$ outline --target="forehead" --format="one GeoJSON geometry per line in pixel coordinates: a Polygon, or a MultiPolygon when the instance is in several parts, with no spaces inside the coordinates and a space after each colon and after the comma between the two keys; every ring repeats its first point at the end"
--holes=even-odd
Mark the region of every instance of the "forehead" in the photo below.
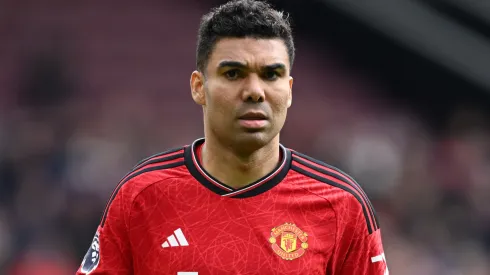
{"type": "Polygon", "coordinates": [[[250,66],[261,66],[276,63],[282,63],[289,67],[289,59],[287,49],[284,42],[280,39],[266,39],[244,38],[223,38],[217,42],[211,55],[208,63],[210,68],[217,67],[220,62],[225,61],[236,61],[244,63],[250,66]]]}

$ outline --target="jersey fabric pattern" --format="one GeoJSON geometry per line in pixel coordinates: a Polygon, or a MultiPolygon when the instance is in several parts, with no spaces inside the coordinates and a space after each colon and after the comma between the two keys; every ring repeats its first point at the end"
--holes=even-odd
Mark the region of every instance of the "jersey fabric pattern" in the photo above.
{"type": "Polygon", "coordinates": [[[281,159],[275,170],[257,181],[239,189],[232,188],[220,182],[205,171],[200,163],[200,150],[205,139],[198,139],[193,144],[153,156],[139,163],[120,181],[110,198],[92,243],[77,273],[98,275],[105,274],[166,274],[170,275],[185,274],[238,274],[243,275],[262,274],[295,275],[300,274],[388,275],[379,226],[373,206],[362,189],[351,177],[333,167],[280,145],[281,159]]]}

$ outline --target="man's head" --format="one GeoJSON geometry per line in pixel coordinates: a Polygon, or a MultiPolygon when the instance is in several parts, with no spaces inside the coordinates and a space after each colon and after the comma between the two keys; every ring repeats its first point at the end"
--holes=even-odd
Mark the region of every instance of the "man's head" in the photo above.
{"type": "Polygon", "coordinates": [[[289,23],[282,13],[273,9],[267,3],[251,0],[239,0],[230,2],[214,9],[203,17],[199,30],[197,53],[197,70],[191,75],[191,86],[193,99],[202,106],[204,111],[205,131],[207,137],[212,136],[229,145],[241,146],[250,150],[255,150],[267,144],[278,135],[284,124],[287,110],[291,104],[292,80],[290,76],[291,66],[294,60],[294,45],[289,23]]]}
{"type": "Polygon", "coordinates": [[[268,3],[254,0],[238,0],[228,2],[228,3],[213,9],[207,14],[203,16],[199,29],[196,58],[197,68],[199,71],[204,73],[211,54],[217,42],[223,38],[262,38],[266,39],[277,38],[281,39],[285,43],[287,50],[291,68],[294,60],[295,50],[290,24],[287,17],[286,18],[282,12],[272,9],[268,3]]]}

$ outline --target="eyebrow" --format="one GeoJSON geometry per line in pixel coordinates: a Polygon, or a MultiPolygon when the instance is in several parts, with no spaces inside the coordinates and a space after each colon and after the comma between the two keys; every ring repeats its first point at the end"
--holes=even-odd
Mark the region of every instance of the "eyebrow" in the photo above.
{"type": "Polygon", "coordinates": [[[263,67],[266,70],[271,70],[269,71],[278,70],[286,70],[286,68],[285,64],[281,63],[275,63],[273,64],[267,65],[263,67]]]}
{"type": "Polygon", "coordinates": [[[240,62],[234,61],[223,61],[219,63],[218,68],[230,67],[241,68],[245,68],[247,67],[246,64],[240,62]]]}
{"type": "MultiPolygon", "coordinates": [[[[218,68],[219,69],[226,67],[231,67],[245,69],[249,67],[245,64],[237,61],[223,61],[219,63],[218,68]]],[[[275,63],[267,65],[261,67],[262,70],[272,71],[273,70],[286,70],[286,68],[285,64],[281,63],[275,63]]]]}

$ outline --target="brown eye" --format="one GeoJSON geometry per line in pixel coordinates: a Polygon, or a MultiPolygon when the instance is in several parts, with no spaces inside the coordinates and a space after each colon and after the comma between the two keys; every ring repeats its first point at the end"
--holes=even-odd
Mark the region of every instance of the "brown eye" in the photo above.
{"type": "Polygon", "coordinates": [[[266,80],[270,81],[274,81],[275,80],[280,76],[278,72],[276,71],[266,71],[263,76],[266,80]]]}
{"type": "Polygon", "coordinates": [[[239,71],[235,69],[236,70],[230,70],[225,73],[226,78],[230,80],[237,80],[235,79],[239,78],[239,71]]]}

